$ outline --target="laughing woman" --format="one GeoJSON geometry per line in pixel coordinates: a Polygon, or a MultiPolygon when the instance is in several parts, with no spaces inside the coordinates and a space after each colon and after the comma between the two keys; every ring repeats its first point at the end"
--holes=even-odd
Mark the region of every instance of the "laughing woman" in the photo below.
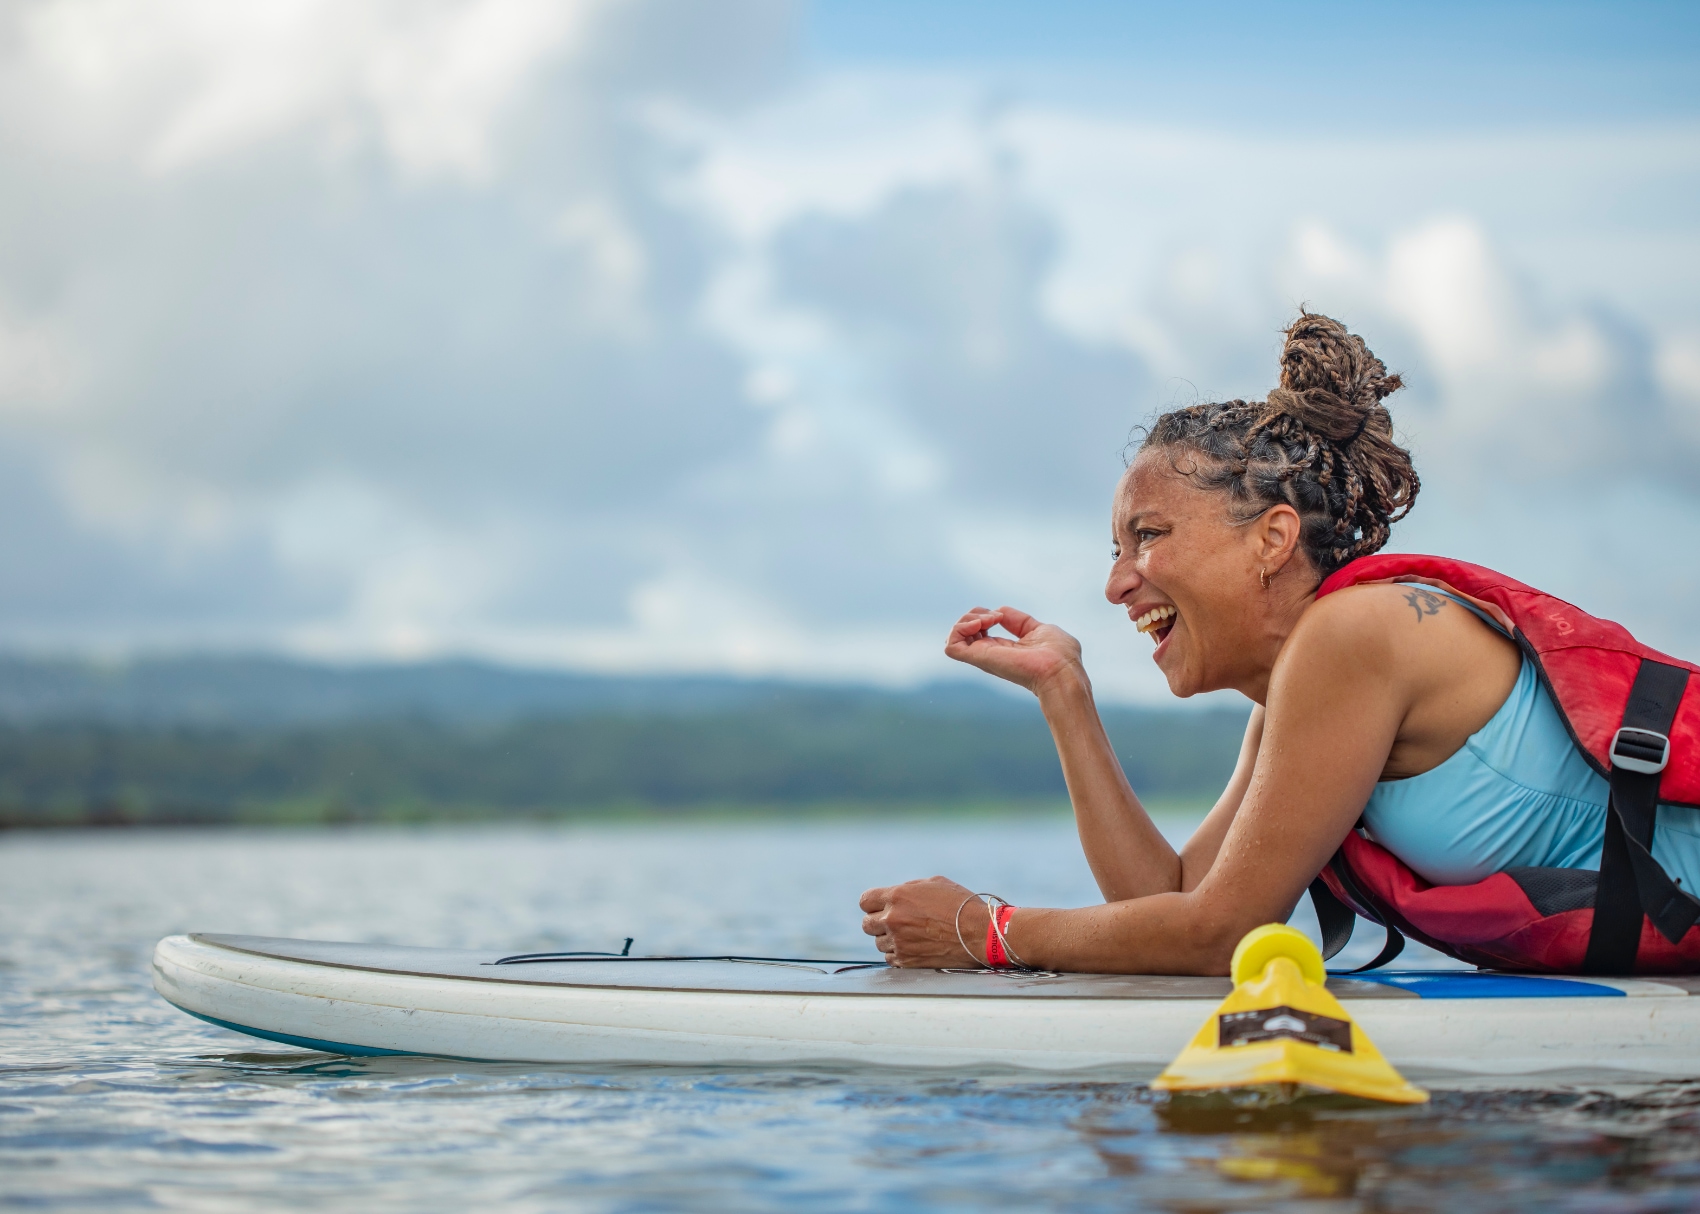
{"type": "Polygon", "coordinates": [[[1212,811],[1178,854],[1164,839],[1125,778],[1100,721],[1076,640],[1015,608],[972,609],[951,629],[946,654],[1035,693],[1055,738],[1082,843],[1105,903],[1080,909],[992,910],[965,887],[940,877],[871,890],[863,896],[864,927],[893,964],[920,968],[1014,964],[1065,971],[1225,974],[1236,942],[1255,925],[1284,920],[1321,870],[1357,862],[1336,887],[1361,909],[1468,959],[1531,968],[1578,968],[1595,917],[1593,968],[1640,968],[1692,969],[1700,958],[1699,905],[1684,892],[1700,881],[1700,826],[1694,756],[1665,749],[1666,779],[1629,766],[1684,730],[1636,708],[1637,676],[1664,678],[1664,700],[1692,726],[1700,717],[1693,667],[1652,658],[1621,630],[1483,569],[1435,558],[1372,557],[1416,500],[1419,480],[1382,401],[1402,383],[1337,320],[1303,313],[1287,332],[1278,387],[1263,401],[1201,404],[1158,417],[1114,493],[1108,596],[1155,645],[1154,659],[1177,697],[1231,687],[1254,703],[1234,774],[1212,811]],[[1564,672],[1575,644],[1543,643],[1541,628],[1606,637],[1588,652],[1616,654],[1623,688],[1613,703],[1576,704],[1596,693],[1564,672]],[[1469,925],[1506,909],[1529,921],[1489,939],[1469,925]],[[1645,801],[1644,825],[1620,830],[1607,801],[1645,801]],[[1664,875],[1665,921],[1641,921],[1657,871],[1664,875]],[[1596,738],[1583,719],[1612,718],[1596,738]],[[1630,889],[1608,914],[1607,890],[1630,889]]]}

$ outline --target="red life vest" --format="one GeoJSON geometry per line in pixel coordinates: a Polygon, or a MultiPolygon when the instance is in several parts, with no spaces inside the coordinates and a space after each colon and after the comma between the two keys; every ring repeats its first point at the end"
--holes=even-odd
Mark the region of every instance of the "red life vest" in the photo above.
{"type": "Polygon", "coordinates": [[[1362,583],[1411,582],[1443,587],[1468,599],[1502,624],[1537,670],[1582,754],[1612,785],[1600,871],[1515,867],[1466,886],[1433,886],[1357,829],[1350,833],[1313,888],[1326,942],[1336,951],[1350,934],[1351,918],[1333,899],[1388,928],[1389,946],[1372,966],[1398,953],[1400,932],[1466,962],[1489,968],[1576,973],[1700,973],[1700,901],[1670,878],[1649,853],[1658,803],[1700,807],[1700,678],[1688,678],[1700,667],[1665,656],[1636,641],[1624,628],[1485,568],[1439,557],[1380,553],[1350,562],[1321,583],[1317,597],[1362,583]]]}

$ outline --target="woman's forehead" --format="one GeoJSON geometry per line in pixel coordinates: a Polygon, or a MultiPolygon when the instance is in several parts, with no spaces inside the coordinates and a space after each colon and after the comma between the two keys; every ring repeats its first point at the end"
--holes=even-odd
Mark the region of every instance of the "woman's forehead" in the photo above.
{"type": "Polygon", "coordinates": [[[1118,521],[1124,521],[1137,514],[1155,510],[1173,510],[1187,495],[1185,491],[1190,487],[1183,477],[1176,475],[1161,454],[1147,450],[1138,455],[1123,474],[1118,484],[1114,501],[1114,514],[1118,521]]]}

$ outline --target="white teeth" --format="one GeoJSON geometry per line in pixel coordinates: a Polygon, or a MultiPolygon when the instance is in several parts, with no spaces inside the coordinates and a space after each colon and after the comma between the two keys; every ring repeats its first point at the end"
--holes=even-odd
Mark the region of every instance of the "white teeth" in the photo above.
{"type": "Polygon", "coordinates": [[[1142,633],[1148,633],[1177,614],[1177,609],[1172,606],[1159,606],[1152,609],[1143,614],[1135,621],[1137,630],[1142,633]]]}

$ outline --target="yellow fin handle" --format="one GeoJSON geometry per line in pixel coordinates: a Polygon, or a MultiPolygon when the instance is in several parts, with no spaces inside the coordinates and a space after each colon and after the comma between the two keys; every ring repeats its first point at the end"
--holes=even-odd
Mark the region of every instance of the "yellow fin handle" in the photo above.
{"type": "Polygon", "coordinates": [[[1241,939],[1233,954],[1230,972],[1235,986],[1261,978],[1270,962],[1279,957],[1286,957],[1295,962],[1306,981],[1318,985],[1326,984],[1327,976],[1324,961],[1318,949],[1301,931],[1284,924],[1267,924],[1252,930],[1241,939]]]}

